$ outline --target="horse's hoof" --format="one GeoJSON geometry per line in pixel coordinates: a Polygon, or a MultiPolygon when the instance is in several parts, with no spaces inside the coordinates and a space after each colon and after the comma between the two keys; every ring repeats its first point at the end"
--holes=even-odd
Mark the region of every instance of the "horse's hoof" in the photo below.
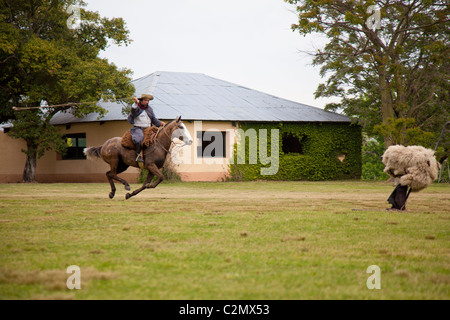
{"type": "Polygon", "coordinates": [[[125,197],[127,201],[129,198],[131,198],[131,194],[129,193],[127,193],[125,197]]]}
{"type": "Polygon", "coordinates": [[[112,192],[109,194],[109,198],[112,199],[113,199],[115,195],[116,194],[112,192]]]}
{"type": "Polygon", "coordinates": [[[126,191],[130,191],[131,189],[129,185],[126,185],[125,188],[126,191]]]}

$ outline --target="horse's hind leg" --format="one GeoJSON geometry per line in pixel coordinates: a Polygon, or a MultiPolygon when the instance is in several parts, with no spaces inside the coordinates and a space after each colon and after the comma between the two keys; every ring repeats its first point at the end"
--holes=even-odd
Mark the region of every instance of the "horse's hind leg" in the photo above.
{"type": "Polygon", "coordinates": [[[125,189],[125,190],[130,191],[131,189],[129,183],[125,180],[117,176],[117,174],[113,174],[112,176],[112,180],[113,179],[119,182],[120,182],[124,185],[125,189]]]}
{"type": "Polygon", "coordinates": [[[112,199],[114,198],[116,190],[115,185],[113,181],[112,175],[111,171],[108,171],[106,174],[106,175],[111,186],[111,192],[109,194],[109,198],[112,199]]]}
{"type": "Polygon", "coordinates": [[[131,189],[129,183],[125,180],[117,176],[117,174],[119,174],[127,170],[129,166],[124,163],[120,157],[119,156],[119,161],[117,167],[116,174],[114,179],[115,179],[123,184],[125,188],[125,190],[130,191],[131,189]]]}
{"type": "Polygon", "coordinates": [[[112,163],[111,166],[111,170],[106,173],[108,180],[110,183],[111,187],[111,191],[108,198],[113,199],[114,196],[116,191],[116,190],[113,179],[119,182],[120,182],[125,186],[125,190],[129,191],[131,189],[127,181],[117,176],[117,174],[123,172],[129,167],[119,161],[116,165],[116,163],[112,163]]]}
{"type": "Polygon", "coordinates": [[[107,175],[109,181],[111,186],[111,192],[109,196],[112,199],[114,197],[116,189],[114,184],[113,180],[115,180],[122,183],[125,187],[125,190],[129,191],[131,190],[130,186],[127,181],[119,177],[112,171],[108,171],[106,175],[107,175]]]}

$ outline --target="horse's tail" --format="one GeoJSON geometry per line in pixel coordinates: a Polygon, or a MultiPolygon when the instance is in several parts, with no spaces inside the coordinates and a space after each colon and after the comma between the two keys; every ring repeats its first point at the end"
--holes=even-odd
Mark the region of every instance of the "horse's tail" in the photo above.
{"type": "Polygon", "coordinates": [[[100,147],[92,147],[86,148],[84,149],[84,153],[87,157],[88,159],[93,160],[96,158],[100,158],[101,157],[100,153],[102,148],[102,146],[98,146],[100,147]]]}

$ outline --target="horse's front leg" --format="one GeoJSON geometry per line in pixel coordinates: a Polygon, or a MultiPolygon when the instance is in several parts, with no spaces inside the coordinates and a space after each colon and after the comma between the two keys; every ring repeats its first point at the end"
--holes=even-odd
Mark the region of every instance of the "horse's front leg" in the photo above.
{"type": "Polygon", "coordinates": [[[156,165],[157,164],[153,164],[149,166],[148,171],[149,169],[149,174],[152,173],[152,175],[156,175],[158,178],[157,180],[147,187],[150,188],[156,188],[164,179],[164,177],[161,171],[156,165]]]}
{"type": "Polygon", "coordinates": [[[138,189],[137,189],[131,193],[127,193],[126,195],[126,199],[128,199],[136,195],[142,191],[147,188],[149,188],[151,182],[154,176],[154,174],[152,174],[149,170],[149,172],[145,181],[143,185],[143,186],[138,189]]]}

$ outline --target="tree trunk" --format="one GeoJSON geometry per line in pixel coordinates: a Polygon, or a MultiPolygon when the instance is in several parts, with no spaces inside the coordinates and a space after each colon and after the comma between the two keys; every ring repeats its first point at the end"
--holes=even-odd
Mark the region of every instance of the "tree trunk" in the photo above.
{"type": "MultiPolygon", "coordinates": [[[[381,96],[381,104],[382,122],[387,124],[387,119],[395,117],[392,100],[390,91],[388,83],[386,76],[386,67],[383,63],[379,67],[379,84],[381,96]]],[[[385,147],[386,149],[392,145],[392,141],[389,140],[388,137],[384,137],[385,147]]]]}
{"type": "Polygon", "coordinates": [[[23,182],[26,183],[31,183],[35,182],[37,158],[36,152],[33,153],[29,150],[33,148],[28,147],[27,157],[25,167],[23,173],[23,182]]]}

